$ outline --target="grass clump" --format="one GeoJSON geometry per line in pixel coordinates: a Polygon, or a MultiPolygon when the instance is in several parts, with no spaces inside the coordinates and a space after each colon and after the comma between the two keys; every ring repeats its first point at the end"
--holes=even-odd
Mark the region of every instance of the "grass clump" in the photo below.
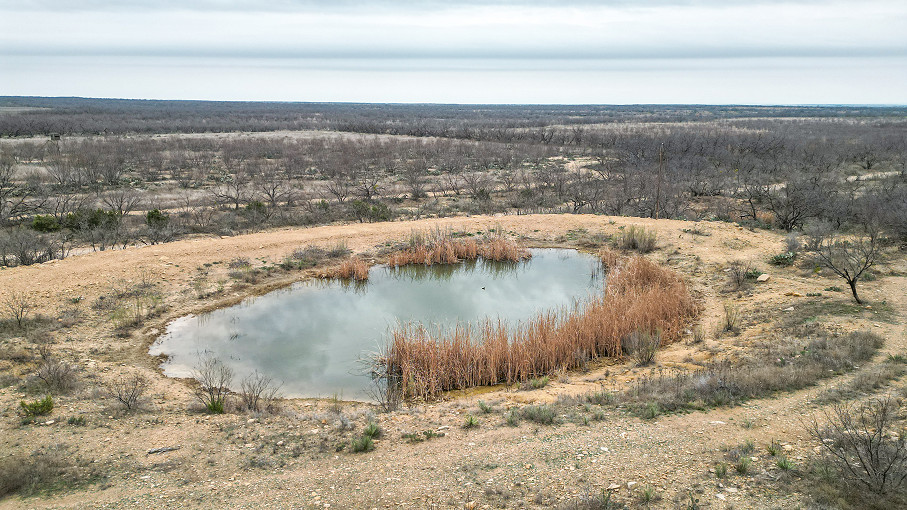
{"type": "Polygon", "coordinates": [[[467,414],[462,427],[465,429],[470,429],[479,427],[479,420],[475,416],[471,414],[467,414]]]}
{"type": "Polygon", "coordinates": [[[652,251],[656,248],[657,238],[657,232],[654,230],[648,230],[644,227],[631,226],[618,233],[615,237],[615,246],[620,249],[636,251],[642,253],[648,253],[652,251]]]}
{"type": "Polygon", "coordinates": [[[735,463],[734,467],[737,473],[743,475],[747,474],[750,470],[752,463],[752,459],[749,457],[742,457],[735,463]]]}
{"type": "Polygon", "coordinates": [[[536,406],[529,406],[522,409],[520,414],[522,418],[535,423],[545,425],[552,425],[556,423],[556,414],[553,408],[547,405],[540,405],[536,406]]]}
{"type": "Polygon", "coordinates": [[[374,445],[373,438],[367,435],[362,435],[352,440],[351,444],[351,448],[354,453],[361,453],[368,452],[374,450],[374,445]]]}
{"type": "Polygon", "coordinates": [[[412,233],[404,246],[391,254],[388,259],[388,265],[393,268],[414,264],[430,265],[437,264],[454,264],[464,260],[475,260],[481,257],[486,260],[517,262],[531,257],[531,253],[521,246],[503,236],[503,229],[498,229],[479,239],[473,238],[456,238],[452,232],[439,230],[412,233]]]}
{"type": "Polygon", "coordinates": [[[792,461],[785,457],[780,457],[775,463],[776,466],[783,471],[790,471],[794,469],[795,465],[792,461]]]}
{"type": "Polygon", "coordinates": [[[363,432],[364,435],[374,439],[380,438],[383,432],[381,428],[374,422],[370,421],[366,426],[363,432]]]}
{"type": "Polygon", "coordinates": [[[540,389],[546,387],[550,381],[550,378],[547,376],[542,376],[542,377],[530,379],[528,382],[528,389],[540,389]]]}
{"type": "Polygon", "coordinates": [[[368,280],[369,272],[369,263],[358,257],[351,257],[341,262],[339,266],[331,270],[326,271],[321,274],[321,278],[337,278],[345,280],[362,281],[368,280]]]}
{"type": "Polygon", "coordinates": [[[20,406],[27,418],[47,415],[51,413],[55,405],[51,395],[47,395],[43,399],[39,399],[31,402],[20,401],[20,406]]]}
{"type": "Polygon", "coordinates": [[[728,468],[727,464],[723,462],[720,462],[715,465],[714,470],[715,476],[720,479],[726,477],[727,473],[727,468],[728,468]]]}
{"type": "Polygon", "coordinates": [[[481,400],[477,404],[480,410],[483,414],[489,414],[493,412],[495,410],[490,405],[485,402],[481,400]]]}
{"type": "Polygon", "coordinates": [[[510,411],[505,414],[504,419],[505,417],[505,422],[508,426],[515,427],[519,426],[520,420],[520,415],[515,411],[510,411]]]}

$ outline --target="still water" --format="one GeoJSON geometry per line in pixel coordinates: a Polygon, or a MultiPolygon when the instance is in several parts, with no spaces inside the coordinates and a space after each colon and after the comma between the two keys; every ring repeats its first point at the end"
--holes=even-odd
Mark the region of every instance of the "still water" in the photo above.
{"type": "Polygon", "coordinates": [[[305,397],[341,396],[346,399],[368,399],[369,377],[363,374],[363,359],[383,346],[399,322],[416,322],[432,327],[444,327],[460,322],[478,323],[485,318],[501,319],[514,324],[544,310],[570,305],[602,288],[600,264],[594,256],[563,249],[534,249],[530,260],[517,263],[490,262],[481,260],[451,265],[411,266],[395,269],[379,266],[371,268],[368,282],[359,285],[337,281],[307,281],[258,297],[249,298],[237,305],[197,316],[187,316],[171,322],[166,332],[150,349],[152,355],[165,354],[169,356],[163,367],[167,376],[189,377],[201,353],[210,353],[227,363],[234,370],[236,383],[255,369],[283,383],[282,392],[285,396],[305,397]]]}

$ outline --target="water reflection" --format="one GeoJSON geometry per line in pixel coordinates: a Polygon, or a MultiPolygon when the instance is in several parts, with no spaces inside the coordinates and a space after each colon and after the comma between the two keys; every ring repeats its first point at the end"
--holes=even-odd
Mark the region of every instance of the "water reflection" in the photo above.
{"type": "Polygon", "coordinates": [[[340,393],[349,398],[368,398],[364,391],[371,384],[358,361],[366,353],[379,351],[390,329],[400,322],[415,322],[438,327],[446,327],[458,321],[478,322],[486,318],[514,322],[525,319],[540,311],[569,305],[602,287],[600,265],[594,257],[569,250],[533,250],[533,259],[518,263],[497,263],[482,261],[452,265],[414,266],[392,269],[384,267],[372,268],[369,282],[356,284],[337,281],[311,281],[246,300],[235,306],[198,316],[183,317],[172,322],[163,336],[152,346],[151,354],[169,354],[164,370],[167,375],[183,377],[189,376],[200,352],[209,351],[232,367],[238,380],[256,370],[284,383],[283,392],[290,396],[329,396],[340,393]]]}

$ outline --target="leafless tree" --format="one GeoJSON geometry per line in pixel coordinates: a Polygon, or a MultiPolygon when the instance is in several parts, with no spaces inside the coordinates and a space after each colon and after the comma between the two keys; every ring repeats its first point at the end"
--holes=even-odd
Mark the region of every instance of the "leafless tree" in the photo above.
{"type": "Polygon", "coordinates": [[[858,296],[856,285],[865,272],[874,265],[879,255],[880,248],[879,235],[874,229],[869,228],[853,235],[844,236],[833,234],[821,240],[817,244],[816,257],[820,263],[831,270],[846,281],[850,288],[855,301],[859,304],[864,303],[858,296]]]}
{"type": "Polygon", "coordinates": [[[19,328],[23,328],[28,315],[34,306],[31,296],[24,292],[13,292],[4,299],[4,306],[12,316],[16,322],[19,328]]]}

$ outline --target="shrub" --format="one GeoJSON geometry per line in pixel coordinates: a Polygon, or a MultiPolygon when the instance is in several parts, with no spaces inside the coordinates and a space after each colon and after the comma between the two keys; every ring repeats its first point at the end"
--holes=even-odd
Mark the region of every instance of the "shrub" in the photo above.
{"type": "Polygon", "coordinates": [[[275,402],[279,397],[279,393],[280,385],[274,383],[273,379],[262,374],[256,370],[241,381],[240,386],[239,396],[243,406],[247,410],[254,412],[274,411],[275,402]]]}
{"type": "Polygon", "coordinates": [[[216,414],[224,413],[227,398],[229,394],[229,387],[233,379],[233,372],[231,368],[225,365],[219,360],[210,355],[206,355],[200,359],[193,371],[193,377],[197,382],[194,394],[197,400],[210,412],[216,414]]]}
{"type": "Polygon", "coordinates": [[[747,283],[749,279],[757,278],[760,273],[752,267],[751,263],[737,260],[730,263],[728,269],[728,273],[731,286],[734,290],[738,290],[744,287],[747,283]],[[755,273],[755,277],[751,276],[755,273]]]}
{"type": "Polygon", "coordinates": [[[34,307],[33,301],[27,293],[21,292],[13,292],[4,299],[4,306],[10,313],[20,329],[24,326],[28,315],[34,307]]]}
{"type": "Polygon", "coordinates": [[[556,421],[556,415],[554,411],[550,406],[544,405],[539,405],[537,406],[529,406],[522,409],[521,414],[522,418],[535,423],[546,425],[553,425],[556,421]]]}
{"type": "Polygon", "coordinates": [[[652,251],[656,248],[657,234],[654,230],[650,231],[643,227],[630,226],[619,233],[615,238],[616,246],[621,249],[637,251],[641,253],[648,253],[652,251]]]}
{"type": "Polygon", "coordinates": [[[633,358],[638,366],[646,366],[654,361],[658,347],[661,345],[661,334],[657,331],[653,332],[636,330],[623,341],[623,350],[633,358]]]}
{"type": "Polygon", "coordinates": [[[475,428],[479,426],[479,421],[475,416],[471,414],[467,414],[464,421],[463,428],[468,429],[475,428]]]}
{"type": "Polygon", "coordinates": [[[47,358],[39,368],[35,376],[44,383],[47,388],[57,393],[67,393],[76,387],[76,377],[75,368],[69,364],[53,358],[47,358]]]}
{"type": "Polygon", "coordinates": [[[354,453],[368,452],[374,450],[374,443],[372,437],[367,435],[363,435],[354,439],[351,443],[351,448],[354,453]]]}
{"type": "Polygon", "coordinates": [[[789,252],[791,251],[772,256],[769,262],[773,265],[778,266],[787,267],[793,265],[797,255],[795,252],[789,252]]]}
{"type": "Polygon", "coordinates": [[[32,225],[33,229],[39,232],[46,233],[59,231],[61,227],[56,218],[51,215],[37,215],[33,218],[32,225]]]}
{"type": "Polygon", "coordinates": [[[139,407],[141,399],[149,386],[149,382],[145,377],[140,374],[133,374],[129,375],[122,375],[106,383],[106,390],[108,395],[118,401],[128,412],[139,407]]]}
{"type": "Polygon", "coordinates": [[[48,395],[41,399],[30,402],[20,401],[20,405],[26,417],[31,417],[42,416],[50,414],[54,407],[54,402],[51,396],[48,395]]]}
{"type": "Polygon", "coordinates": [[[510,411],[505,414],[505,422],[508,426],[515,427],[519,425],[520,421],[518,413],[514,411],[510,411]]]}
{"type": "Polygon", "coordinates": [[[897,426],[900,404],[889,397],[885,397],[854,405],[835,404],[830,411],[824,412],[825,424],[820,424],[815,418],[808,426],[810,434],[826,452],[832,463],[847,481],[876,494],[888,494],[900,490],[907,479],[907,441],[897,426]]]}

